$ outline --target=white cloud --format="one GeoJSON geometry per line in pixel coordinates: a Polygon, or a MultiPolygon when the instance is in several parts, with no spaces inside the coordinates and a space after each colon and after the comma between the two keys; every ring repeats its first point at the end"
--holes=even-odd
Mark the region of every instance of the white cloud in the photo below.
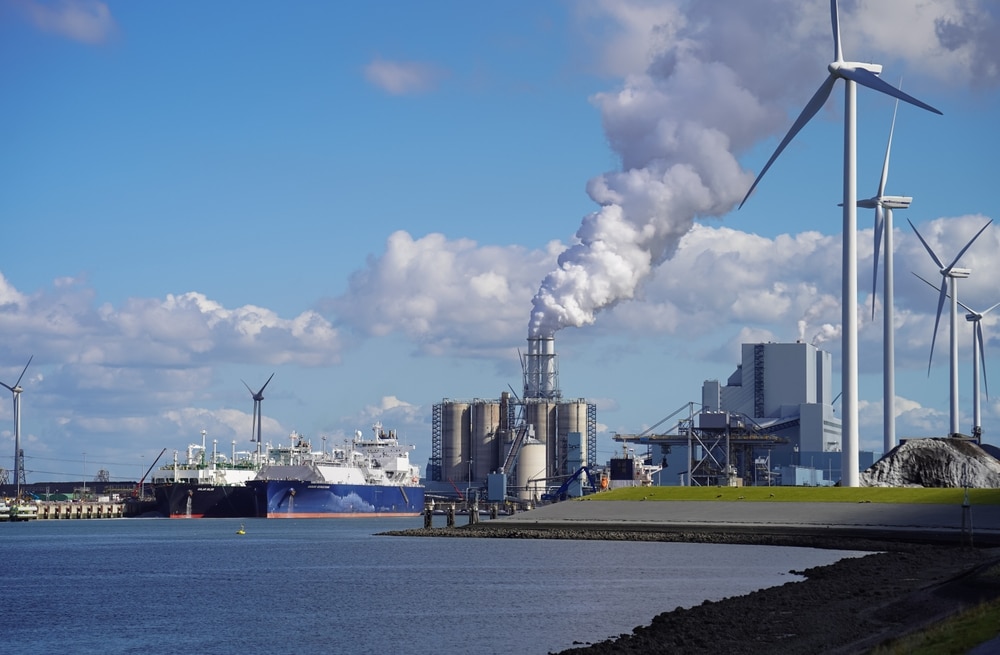
{"type": "Polygon", "coordinates": [[[44,31],[60,35],[76,41],[91,44],[99,44],[107,41],[115,32],[117,27],[107,3],[94,0],[59,0],[49,3],[44,3],[37,0],[16,0],[16,3],[34,25],[44,31]]]}
{"type": "Polygon", "coordinates": [[[397,231],[387,239],[385,254],[369,258],[366,268],[351,275],[348,292],[327,304],[341,322],[360,333],[372,336],[383,336],[393,333],[403,334],[427,354],[440,354],[446,351],[459,354],[509,356],[510,345],[524,338],[523,326],[530,307],[530,299],[538,279],[553,260],[552,247],[547,251],[530,251],[518,246],[481,246],[468,239],[449,240],[443,234],[431,234],[415,239],[405,231],[397,231]]]}
{"type": "Polygon", "coordinates": [[[391,61],[377,58],[365,66],[364,73],[367,80],[380,89],[392,95],[409,95],[432,91],[445,75],[443,71],[429,64],[409,61],[391,61]]]}

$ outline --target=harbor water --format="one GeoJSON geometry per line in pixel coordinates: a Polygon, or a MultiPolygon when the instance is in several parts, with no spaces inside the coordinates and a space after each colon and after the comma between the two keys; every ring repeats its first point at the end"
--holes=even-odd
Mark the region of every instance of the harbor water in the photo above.
{"type": "Polygon", "coordinates": [[[861,553],[798,548],[668,543],[401,537],[377,535],[382,531],[421,527],[423,518],[330,520],[206,519],[120,519],[0,524],[2,601],[0,605],[0,653],[196,653],[224,655],[254,653],[336,654],[548,653],[616,636],[648,623],[658,613],[801,579],[792,572],[861,553]]]}

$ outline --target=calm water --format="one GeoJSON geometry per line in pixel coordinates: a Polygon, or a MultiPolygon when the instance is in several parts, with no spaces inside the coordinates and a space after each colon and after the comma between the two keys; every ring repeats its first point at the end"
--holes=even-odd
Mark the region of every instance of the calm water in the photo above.
{"type": "Polygon", "coordinates": [[[745,593],[799,579],[788,572],[828,563],[857,553],[795,548],[583,541],[422,538],[376,536],[376,532],[422,526],[422,519],[246,520],[246,535],[236,535],[241,520],[118,519],[0,524],[1,653],[253,653],[338,654],[547,653],[629,632],[663,611],[745,593]]]}

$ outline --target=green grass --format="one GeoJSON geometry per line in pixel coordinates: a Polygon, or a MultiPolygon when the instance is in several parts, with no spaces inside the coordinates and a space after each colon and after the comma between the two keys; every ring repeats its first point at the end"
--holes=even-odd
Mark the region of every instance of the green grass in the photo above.
{"type": "Polygon", "coordinates": [[[902,637],[882,645],[870,651],[870,655],[964,655],[975,647],[1000,635],[1000,599],[977,606],[934,625],[926,630],[902,637]]]}
{"type": "MultiPolygon", "coordinates": [[[[587,496],[582,500],[590,499],[606,501],[635,501],[639,500],[672,501],[808,502],[883,503],[918,504],[946,504],[961,505],[964,501],[966,490],[959,488],[893,488],[871,487],[781,487],[632,487],[610,490],[587,496]]],[[[968,497],[971,505],[1000,505],[1000,489],[968,489],[968,497]]]]}

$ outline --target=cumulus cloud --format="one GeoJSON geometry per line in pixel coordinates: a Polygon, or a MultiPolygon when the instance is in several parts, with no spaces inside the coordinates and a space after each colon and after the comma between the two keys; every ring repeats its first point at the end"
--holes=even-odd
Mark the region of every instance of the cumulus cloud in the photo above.
{"type": "Polygon", "coordinates": [[[38,29],[87,44],[99,44],[107,41],[115,32],[117,27],[107,3],[96,0],[56,0],[52,2],[43,2],[39,0],[15,0],[15,4],[38,29]]]}
{"type": "Polygon", "coordinates": [[[511,344],[519,342],[524,335],[513,326],[522,325],[537,279],[551,264],[560,246],[554,244],[544,251],[526,249],[519,246],[482,246],[469,239],[450,239],[439,233],[416,238],[404,231],[397,231],[387,239],[385,252],[377,257],[370,257],[364,268],[351,275],[347,293],[322,305],[335,313],[340,322],[359,333],[371,336],[383,336],[394,333],[402,334],[415,343],[420,351],[429,354],[499,355],[509,356],[511,344]]]}
{"type": "Polygon", "coordinates": [[[365,66],[364,71],[365,78],[376,87],[392,95],[409,95],[423,93],[433,90],[445,75],[444,71],[432,65],[423,62],[403,61],[393,61],[377,58],[365,66]]]}
{"type": "Polygon", "coordinates": [[[338,364],[343,343],[337,329],[311,309],[291,318],[282,318],[271,310],[250,306],[227,308],[195,291],[161,299],[129,299],[117,308],[109,304],[95,306],[92,288],[63,279],[55,287],[30,294],[19,293],[0,275],[0,291],[8,301],[0,307],[0,354],[5,362],[22,360],[30,353],[45,353],[35,359],[34,366],[60,364],[38,387],[43,393],[48,386],[75,390],[62,409],[69,411],[76,402],[100,415],[93,403],[98,401],[104,406],[131,406],[137,411],[147,408],[142,403],[179,405],[192,400],[210,382],[209,366],[221,363],[299,364],[306,367],[338,364]]]}

